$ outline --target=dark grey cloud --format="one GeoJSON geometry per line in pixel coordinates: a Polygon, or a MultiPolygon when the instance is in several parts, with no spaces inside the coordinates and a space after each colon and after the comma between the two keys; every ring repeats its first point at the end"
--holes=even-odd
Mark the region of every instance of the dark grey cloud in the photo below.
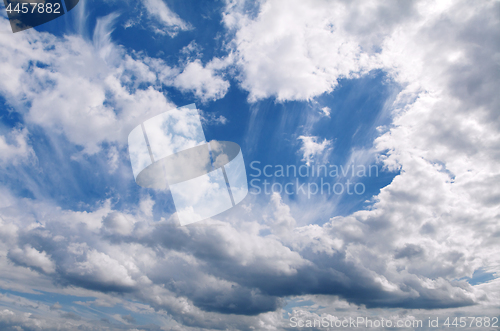
{"type": "Polygon", "coordinates": [[[406,258],[410,259],[414,257],[419,257],[423,256],[425,252],[423,248],[420,246],[412,244],[406,244],[403,248],[399,249],[397,249],[395,255],[393,256],[397,259],[406,258]]]}
{"type": "MultiPolygon", "coordinates": [[[[187,298],[202,311],[224,314],[253,315],[274,311],[282,306],[284,298],[311,294],[337,296],[355,304],[376,307],[431,308],[459,307],[475,304],[470,297],[457,295],[451,285],[429,291],[423,287],[420,281],[410,275],[393,279],[398,291],[389,291],[382,286],[370,269],[347,259],[345,250],[338,250],[331,254],[319,253],[309,248],[295,250],[282,242],[271,237],[263,238],[236,229],[229,225],[197,227],[177,227],[174,222],[147,223],[139,220],[130,236],[91,231],[84,225],[65,226],[53,220],[46,227],[20,231],[18,242],[20,247],[28,243],[40,252],[45,252],[55,263],[57,272],[51,276],[57,286],[74,286],[105,293],[114,293],[145,301],[157,309],[171,309],[171,303],[157,303],[145,290],[137,281],[143,274],[154,284],[166,289],[173,295],[187,298]],[[154,252],[154,264],[131,277],[120,264],[114,262],[104,254],[96,253],[95,249],[109,251],[115,247],[137,244],[154,252]],[[285,269],[275,268],[280,265],[287,265],[285,269]],[[419,296],[410,295],[415,291],[419,296]],[[247,247],[244,252],[240,246],[247,247]],[[186,259],[196,261],[188,263],[186,259]]],[[[421,258],[425,253],[423,247],[408,244],[392,253],[396,259],[406,258],[411,259],[421,258]]],[[[429,278],[451,273],[437,265],[435,270],[426,262],[421,262],[426,264],[429,278]]],[[[459,252],[450,252],[445,258],[454,264],[463,258],[459,252]]],[[[378,231],[387,231],[388,226],[373,226],[365,227],[366,234],[378,231]]],[[[326,224],[319,234],[327,239],[335,237],[326,224]]],[[[117,212],[110,211],[108,215],[101,216],[104,227],[117,212]]],[[[372,257],[381,261],[389,256],[372,257]]],[[[345,239],[356,242],[352,237],[346,235],[345,239]]],[[[422,273],[416,267],[414,273],[422,273]]]]}

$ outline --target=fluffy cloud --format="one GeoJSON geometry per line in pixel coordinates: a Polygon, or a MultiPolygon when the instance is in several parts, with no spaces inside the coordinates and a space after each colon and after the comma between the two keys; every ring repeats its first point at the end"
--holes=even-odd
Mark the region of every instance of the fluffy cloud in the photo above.
{"type": "MultiPolygon", "coordinates": [[[[478,7],[465,2],[435,4],[425,1],[387,4],[382,2],[359,3],[329,2],[288,3],[277,1],[265,1],[250,10],[241,2],[228,3],[225,22],[234,32],[233,45],[241,72],[241,86],[249,91],[251,101],[269,97],[285,100],[309,99],[331,90],[339,78],[355,76],[376,68],[386,71],[393,80],[401,85],[402,90],[392,107],[394,126],[375,140],[375,151],[387,154],[378,158],[389,169],[401,169],[401,174],[375,198],[375,203],[369,211],[358,212],[347,218],[334,218],[331,225],[339,235],[339,241],[348,244],[345,255],[357,265],[373,270],[385,270],[378,284],[394,293],[403,288],[398,282],[420,283],[418,292],[438,293],[437,288],[452,292],[459,290],[452,285],[455,280],[472,276],[474,271],[482,267],[498,275],[498,259],[490,252],[495,251],[492,245],[499,231],[495,216],[498,212],[498,148],[500,140],[498,115],[499,99],[494,90],[499,83],[498,64],[499,43],[492,40],[498,39],[498,2],[484,2],[478,7]],[[326,61],[316,61],[323,56],[330,55],[326,61]]],[[[456,294],[451,295],[467,302],[481,302],[481,295],[456,294]]],[[[305,145],[302,149],[304,160],[308,161],[305,145]]]]}
{"type": "Polygon", "coordinates": [[[318,137],[312,136],[299,136],[298,139],[302,141],[302,145],[299,152],[302,152],[303,156],[302,160],[305,161],[308,166],[311,162],[316,156],[320,156],[328,150],[332,143],[332,141],[325,139],[321,142],[317,142],[318,137]]]}
{"type": "Polygon", "coordinates": [[[174,79],[174,86],[183,91],[191,91],[203,101],[210,100],[215,100],[223,97],[226,93],[229,87],[229,82],[215,75],[214,70],[211,63],[204,67],[199,59],[189,63],[179,75],[174,79]]]}
{"type": "MultiPolygon", "coordinates": [[[[173,219],[154,222],[139,208],[120,215],[106,203],[92,213],[55,210],[49,205],[20,200],[14,202],[15,206],[1,211],[4,230],[11,226],[14,232],[10,238],[8,259],[16,264],[16,276],[10,273],[11,268],[2,268],[1,278],[12,286],[17,283],[24,284],[25,276],[39,281],[30,288],[60,292],[51,283],[67,285],[67,295],[72,287],[78,288],[81,296],[96,296],[97,300],[81,303],[90,306],[120,306],[134,313],[128,302],[138,301],[156,311],[165,311],[178,323],[193,327],[218,328],[236,327],[245,328],[271,322],[266,320],[279,311],[284,297],[314,294],[340,297],[340,301],[373,307],[429,308],[429,302],[436,308],[468,306],[485,300],[486,291],[469,285],[465,281],[449,282],[469,273],[467,250],[476,247],[474,243],[461,247],[443,246],[425,234],[412,235],[412,245],[398,234],[408,232],[408,224],[401,223],[396,219],[387,221],[375,218],[385,208],[379,204],[375,212],[363,211],[346,218],[337,217],[324,224],[297,227],[289,208],[276,193],[264,209],[255,208],[245,216],[238,210],[233,210],[223,222],[215,221],[188,227],[178,227],[173,219]],[[6,214],[10,210],[24,210],[40,223],[30,223],[20,212],[6,214]],[[252,221],[256,215],[265,215],[266,223],[252,221]],[[441,256],[451,263],[436,262],[441,256]],[[268,227],[272,231],[267,235],[260,235],[268,227]],[[134,220],[132,226],[125,219],[134,220]],[[405,259],[411,259],[411,264],[406,264],[405,259]]],[[[271,325],[278,326],[283,322],[278,319],[271,325]]]]}
{"type": "Polygon", "coordinates": [[[329,117],[330,117],[331,110],[330,108],[325,106],[326,107],[321,108],[321,112],[324,116],[329,117]]]}
{"type": "Polygon", "coordinates": [[[14,249],[9,252],[8,256],[10,260],[18,264],[23,265],[37,269],[41,270],[46,273],[52,273],[55,271],[55,267],[54,262],[50,260],[45,251],[40,252],[26,244],[23,249],[19,248],[14,249]]]}
{"type": "MultiPolygon", "coordinates": [[[[4,65],[1,75],[0,90],[7,100],[18,112],[23,113],[28,124],[36,124],[54,133],[64,134],[71,143],[85,147],[85,152],[92,154],[98,152],[103,142],[124,144],[128,134],[137,123],[154,115],[175,107],[157,87],[162,84],[179,87],[182,91],[193,91],[202,101],[223,98],[230,84],[215,74],[213,70],[220,69],[219,60],[215,59],[205,67],[199,60],[187,63],[184,68],[171,68],[158,59],[141,56],[134,58],[112,42],[110,36],[116,16],[112,14],[98,20],[92,41],[86,40],[78,36],[68,36],[61,38],[31,30],[21,36],[8,34],[0,41],[1,45],[0,57],[4,65]]],[[[8,155],[22,152],[22,141],[18,142],[18,151],[14,152],[13,146],[8,149],[3,137],[0,141],[0,149],[8,155]]],[[[2,19],[1,24],[6,25],[7,21],[2,19]]]]}
{"type": "MultiPolygon", "coordinates": [[[[229,2],[224,17],[224,22],[235,34],[233,42],[237,65],[241,68],[240,78],[242,87],[250,92],[249,99],[253,101],[273,96],[280,100],[308,100],[323,93],[333,91],[339,78],[353,78],[376,67],[376,60],[368,53],[364,52],[357,39],[345,31],[343,27],[349,20],[350,7],[360,8],[343,2],[314,1],[310,2],[273,0],[272,1],[260,2],[254,10],[248,10],[249,4],[243,1],[229,2]]],[[[396,2],[392,3],[397,8],[405,5],[396,2]]]]}
{"type": "Polygon", "coordinates": [[[114,16],[109,16],[99,21],[92,44],[77,36],[69,36],[63,39],[31,30],[21,39],[9,34],[2,38],[1,57],[5,64],[5,72],[11,72],[9,79],[3,78],[0,88],[8,101],[15,109],[24,114],[28,123],[39,125],[54,132],[63,133],[72,143],[86,147],[86,152],[95,153],[99,148],[99,144],[104,141],[118,141],[124,138],[136,119],[135,108],[140,104],[145,109],[165,109],[172,106],[162,94],[152,88],[141,90],[127,84],[131,75],[137,75],[143,83],[153,83],[157,77],[148,70],[146,66],[124,54],[109,41],[109,32],[114,16]],[[14,59],[11,54],[17,54],[14,59]]]}

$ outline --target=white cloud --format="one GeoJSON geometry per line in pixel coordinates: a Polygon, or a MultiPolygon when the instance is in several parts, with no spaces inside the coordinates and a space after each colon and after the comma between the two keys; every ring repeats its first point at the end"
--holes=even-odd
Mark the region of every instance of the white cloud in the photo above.
{"type": "Polygon", "coordinates": [[[21,129],[14,129],[6,135],[0,135],[0,165],[12,164],[16,165],[20,162],[25,161],[36,158],[35,154],[32,148],[28,142],[28,132],[26,128],[21,129]]]}
{"type": "MultiPolygon", "coordinates": [[[[225,22],[236,31],[234,45],[241,70],[242,86],[250,92],[251,101],[275,95],[278,100],[296,100],[330,91],[335,83],[327,83],[320,74],[311,82],[314,71],[308,69],[319,49],[331,55],[335,42],[324,42],[326,46],[316,48],[317,42],[313,37],[310,43],[302,42],[303,36],[316,27],[319,36],[328,34],[354,46],[350,62],[340,58],[341,63],[353,63],[353,72],[363,73],[365,69],[381,68],[404,88],[393,105],[393,127],[375,141],[376,151],[387,153],[379,158],[387,168],[403,170],[376,198],[370,210],[357,212],[349,217],[336,217],[319,232],[332,228],[329,237],[338,237],[328,245],[345,244],[347,257],[354,263],[372,271],[386,268],[383,277],[377,278],[381,287],[392,288],[401,281],[421,281],[421,290],[430,289],[438,296],[436,289],[443,286],[459,297],[479,303],[484,294],[482,287],[468,287],[465,293],[451,285],[454,280],[470,276],[479,268],[485,268],[498,275],[499,260],[492,245],[500,230],[495,221],[500,200],[498,163],[500,140],[498,111],[500,104],[495,88],[500,80],[498,65],[499,44],[491,41],[498,38],[499,18],[493,14],[498,8],[498,2],[483,2],[480,7],[466,3],[443,2],[439,4],[427,1],[387,4],[375,1],[368,4],[328,2],[304,2],[298,5],[274,1],[262,2],[256,13],[242,14],[236,1],[229,3],[225,22]],[[329,12],[334,26],[331,32],[311,17],[320,17],[329,12]],[[414,247],[420,253],[397,258],[406,247],[414,247]],[[367,67],[355,62],[358,58],[369,59],[367,67]],[[303,84],[303,89],[291,89],[290,84],[303,84]],[[283,62],[288,70],[278,70],[283,62]],[[291,26],[289,34],[285,27],[291,26]],[[296,37],[287,39],[293,33],[296,37]]],[[[303,145],[304,160],[310,162],[308,156],[324,147],[309,138],[305,143],[313,142],[310,149],[303,145]]],[[[336,63],[324,61],[322,65],[332,70],[336,63]]],[[[343,75],[330,75],[335,80],[343,75]]],[[[495,285],[483,285],[491,290],[495,285]]]]}
{"type": "Polygon", "coordinates": [[[326,106],[322,108],[321,107],[321,111],[324,116],[329,117],[330,117],[331,111],[332,110],[328,107],[326,106]]]}
{"type": "Polygon", "coordinates": [[[215,75],[213,67],[210,63],[206,66],[203,66],[200,60],[196,60],[189,63],[184,69],[174,80],[174,86],[183,91],[191,91],[203,101],[220,99],[225,95],[229,88],[230,83],[215,75]]]}
{"type": "MultiPolygon", "coordinates": [[[[230,213],[224,221],[190,227],[175,227],[172,221],[153,222],[139,210],[121,215],[105,206],[92,213],[83,213],[59,210],[47,204],[18,200],[24,211],[34,214],[44,226],[16,226],[10,249],[23,257],[23,262],[10,253],[10,259],[20,266],[15,276],[9,273],[10,268],[2,268],[1,279],[10,281],[11,287],[18,282],[25,283],[21,266],[46,267],[39,255],[52,256],[50,269],[59,271],[54,277],[62,277],[66,285],[78,288],[82,297],[97,296],[97,300],[85,302],[89,306],[116,306],[127,300],[138,301],[157,310],[166,309],[177,323],[215,328],[221,328],[226,325],[257,325],[271,316],[264,314],[254,316],[237,316],[221,314],[220,310],[235,309],[241,313],[250,308],[274,311],[277,307],[273,303],[277,298],[264,293],[273,293],[279,297],[309,292],[340,295],[357,304],[379,305],[381,299],[391,305],[396,302],[402,305],[424,305],[429,299],[442,306],[480,302],[486,290],[471,287],[463,281],[453,287],[448,279],[456,279],[472,270],[464,253],[478,245],[470,238],[457,237],[457,245],[443,245],[441,241],[413,229],[413,224],[391,219],[388,227],[380,217],[395,217],[385,211],[385,206],[381,201],[373,211],[360,211],[349,217],[337,217],[323,225],[309,225],[297,227],[290,208],[275,193],[268,207],[255,205],[253,213],[264,216],[267,224],[260,224],[253,220],[253,215],[241,216],[241,210],[230,213]],[[45,255],[39,251],[34,258],[26,260],[26,242],[36,242],[44,248],[45,255]],[[404,244],[410,242],[424,247],[422,255],[405,253],[404,244]],[[346,291],[355,284],[376,295],[376,299],[346,291]],[[272,228],[272,234],[262,236],[261,231],[272,228]],[[118,291],[122,295],[100,294],[101,292],[118,291]],[[131,228],[125,218],[135,221],[135,227],[131,228]],[[96,222],[102,223],[101,231],[95,231],[96,222]],[[280,287],[283,282],[291,283],[293,287],[280,287]],[[412,258],[411,264],[405,263],[404,258],[412,258]],[[237,310],[234,301],[243,304],[237,310]]],[[[56,292],[62,290],[55,287],[48,278],[48,283],[31,283],[30,288],[56,292]]],[[[1,226],[22,225],[22,214],[13,213],[1,226]]],[[[333,314],[335,305],[331,304],[321,308],[333,314]]],[[[278,326],[283,322],[277,317],[273,325],[278,326]]],[[[401,209],[411,208],[411,204],[404,204],[401,209]]]]}
{"type": "Polygon", "coordinates": [[[41,270],[46,273],[51,273],[55,272],[55,264],[50,258],[44,251],[40,252],[29,245],[25,245],[22,249],[20,248],[15,248],[9,252],[9,258],[21,264],[41,270]]]}
{"type": "Polygon", "coordinates": [[[103,219],[103,225],[105,228],[107,230],[120,235],[127,235],[131,233],[133,229],[134,224],[134,220],[130,219],[126,216],[120,213],[112,213],[108,215],[103,219]]]}
{"type": "Polygon", "coordinates": [[[332,145],[332,141],[325,139],[321,142],[317,142],[319,137],[311,136],[299,136],[298,139],[302,141],[302,145],[300,149],[303,155],[302,161],[305,161],[308,166],[313,161],[315,157],[321,156],[328,151],[330,146],[332,145]]]}
{"type": "Polygon", "coordinates": [[[143,0],[143,3],[147,10],[149,16],[155,18],[165,28],[161,28],[156,32],[168,33],[172,38],[180,31],[184,31],[192,29],[190,24],[181,19],[177,14],[171,11],[165,3],[161,0],[143,0]]]}
{"type": "Polygon", "coordinates": [[[120,156],[119,153],[118,148],[117,150],[116,146],[111,146],[108,152],[108,158],[109,172],[112,173],[116,171],[118,169],[120,156]]]}
{"type": "Polygon", "coordinates": [[[376,63],[375,59],[364,52],[356,38],[345,32],[343,25],[348,18],[349,4],[341,2],[273,0],[259,3],[258,14],[252,18],[253,12],[247,10],[249,4],[243,1],[229,2],[224,17],[225,24],[236,32],[233,42],[236,54],[236,62],[241,70],[240,78],[242,87],[250,92],[249,100],[254,101],[272,96],[280,100],[307,100],[326,92],[331,92],[336,85],[339,78],[352,78],[375,67],[376,63]]]}
{"type": "Polygon", "coordinates": [[[201,119],[202,123],[210,125],[224,125],[228,123],[228,119],[222,115],[217,116],[216,114],[212,113],[202,112],[201,115],[201,119]]]}
{"type": "Polygon", "coordinates": [[[136,283],[130,276],[126,267],[116,260],[104,253],[91,250],[86,255],[86,261],[76,263],[66,271],[70,274],[84,282],[86,281],[98,284],[98,286],[123,287],[130,287],[135,285],[136,283]]]}
{"type": "MultiPolygon", "coordinates": [[[[192,92],[203,101],[223,98],[230,84],[215,73],[227,64],[221,64],[221,60],[215,59],[204,67],[198,59],[180,68],[171,68],[161,60],[141,56],[131,57],[122,48],[111,41],[110,36],[116,16],[112,14],[98,20],[92,41],[85,40],[78,36],[68,36],[60,38],[47,34],[41,34],[32,29],[21,35],[7,35],[0,40],[0,58],[3,64],[0,74],[0,91],[15,110],[25,114],[27,125],[37,124],[53,134],[64,134],[71,143],[85,147],[84,153],[92,154],[100,152],[102,142],[125,144],[128,133],[141,121],[175,107],[159,89],[158,85],[164,84],[177,87],[183,91],[192,92]],[[148,86],[139,88],[140,84],[148,86]]],[[[24,145],[19,145],[17,152],[1,139],[0,146],[6,154],[12,155],[23,152],[24,145]]],[[[2,25],[8,24],[8,20],[1,20],[2,25]]]]}
{"type": "Polygon", "coordinates": [[[17,111],[26,113],[27,124],[37,124],[52,132],[64,134],[73,143],[85,147],[88,153],[98,152],[100,143],[104,141],[117,141],[124,142],[128,132],[136,123],[138,115],[136,110],[140,104],[145,114],[174,106],[165,99],[162,93],[153,89],[139,90],[127,84],[131,75],[138,75],[143,83],[153,83],[156,79],[155,74],[148,71],[146,67],[123,53],[109,41],[109,26],[111,17],[107,17],[96,31],[93,44],[75,36],[68,36],[62,39],[30,30],[19,39],[8,35],[0,41],[2,45],[0,55],[4,65],[5,72],[11,72],[9,79],[4,79],[0,84],[0,89],[8,101],[17,111]],[[40,63],[46,66],[34,66],[32,70],[26,70],[31,63],[40,63]],[[20,101],[29,101],[32,105],[20,101]],[[17,54],[14,59],[11,54],[17,54]]]}
{"type": "Polygon", "coordinates": [[[182,48],[179,52],[181,54],[188,57],[189,58],[193,57],[196,58],[200,57],[202,55],[201,53],[203,49],[202,47],[193,40],[186,46],[182,48]]]}

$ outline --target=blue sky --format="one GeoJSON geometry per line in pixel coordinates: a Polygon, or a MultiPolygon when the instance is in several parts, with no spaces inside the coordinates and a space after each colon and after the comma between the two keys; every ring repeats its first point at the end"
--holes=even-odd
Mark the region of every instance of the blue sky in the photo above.
{"type": "Polygon", "coordinates": [[[499,162],[498,80],[498,2],[437,4],[424,1],[396,2],[258,1],[226,1],[208,2],[155,0],[127,1],[80,1],[76,8],[59,18],[24,32],[12,33],[3,8],[0,29],[0,200],[0,324],[4,330],[72,330],[76,327],[91,330],[211,330],[290,329],[290,317],[306,320],[355,318],[359,316],[399,320],[470,316],[498,316],[499,294],[499,162]],[[283,193],[251,193],[237,206],[213,218],[184,227],[178,225],[171,193],[142,188],[135,183],[127,148],[127,134],[141,122],[157,114],[193,103],[199,108],[206,140],[233,141],[241,146],[249,182],[263,189],[264,179],[278,188],[288,184],[321,185],[322,180],[346,188],[347,180],[363,189],[362,193],[321,194],[283,193]],[[321,165],[340,169],[376,169],[376,175],[304,176],[275,176],[277,166],[313,169],[321,165]],[[268,164],[273,176],[255,175],[268,164]]]}

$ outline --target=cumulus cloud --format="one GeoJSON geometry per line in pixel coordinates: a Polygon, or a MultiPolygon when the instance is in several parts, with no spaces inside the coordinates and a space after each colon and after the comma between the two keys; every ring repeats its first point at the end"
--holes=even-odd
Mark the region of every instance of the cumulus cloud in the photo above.
{"type": "MultiPolygon", "coordinates": [[[[0,89],[7,100],[18,112],[25,114],[27,124],[36,124],[54,133],[64,134],[71,143],[85,147],[84,152],[91,154],[99,152],[102,142],[125,144],[127,135],[138,122],[175,107],[158,88],[158,83],[177,87],[183,91],[192,92],[203,101],[223,98],[230,84],[213,71],[220,68],[220,60],[214,60],[204,67],[199,60],[185,64],[185,68],[171,68],[158,59],[141,56],[134,58],[125,52],[120,46],[113,43],[110,37],[116,15],[112,14],[98,20],[92,41],[86,40],[78,36],[68,36],[60,38],[30,30],[19,38],[13,35],[7,35],[0,41],[1,45],[0,57],[4,64],[1,76],[0,89]]],[[[16,135],[17,145],[7,144],[4,137],[0,139],[0,147],[6,155],[20,155],[29,152],[22,138],[26,136],[26,131],[19,131],[16,135]]],[[[3,18],[1,25],[9,24],[3,18]]]]}
{"type": "MultiPolygon", "coordinates": [[[[429,302],[436,308],[468,306],[485,296],[485,292],[462,281],[455,284],[449,281],[467,273],[467,261],[462,255],[467,249],[456,247],[439,247],[439,243],[414,235],[412,241],[427,240],[425,250],[418,249],[418,244],[403,245],[399,233],[409,226],[394,221],[384,226],[384,219],[374,219],[369,211],[358,212],[347,218],[337,217],[322,225],[297,226],[289,207],[275,193],[265,210],[255,210],[243,220],[239,211],[235,211],[222,222],[213,220],[210,224],[179,228],[172,219],[154,222],[139,209],[127,213],[126,218],[135,220],[135,226],[132,230],[108,232],[112,228],[123,228],[116,211],[106,204],[94,212],[88,213],[54,210],[48,205],[18,200],[17,207],[34,214],[41,224],[21,227],[22,215],[10,215],[8,224],[16,225],[8,257],[21,268],[16,275],[23,274],[23,267],[45,272],[38,277],[48,277],[59,284],[82,289],[84,296],[99,296],[99,300],[83,303],[92,306],[123,306],[129,300],[141,302],[152,309],[168,311],[170,316],[179,323],[195,327],[224,328],[230,326],[258,325],[273,312],[279,312],[283,297],[313,294],[334,295],[354,304],[376,307],[428,308],[429,302]],[[252,220],[254,214],[267,215],[265,224],[252,220]],[[450,264],[438,263],[437,254],[450,258],[450,264]],[[273,229],[269,235],[259,235],[267,227],[273,229]],[[412,259],[411,267],[407,268],[404,259],[412,259]],[[118,300],[114,293],[124,297],[118,300]],[[28,243],[39,248],[35,251],[28,243]],[[360,290],[352,291],[353,286],[360,290]]],[[[2,279],[17,282],[7,269],[2,269],[2,279]]],[[[44,290],[50,290],[53,285],[43,284],[44,290]]],[[[469,249],[476,246],[471,242],[469,249]]]]}
{"type": "Polygon", "coordinates": [[[41,270],[46,273],[52,273],[55,271],[55,267],[54,263],[50,258],[44,251],[40,252],[29,245],[25,245],[21,250],[21,248],[17,248],[10,250],[8,256],[10,260],[18,264],[24,265],[30,267],[41,270]]]}
{"type": "MultiPolygon", "coordinates": [[[[249,4],[243,1],[229,1],[224,17],[224,21],[228,28],[234,31],[235,36],[232,41],[236,56],[236,63],[241,69],[240,79],[242,87],[250,92],[249,100],[254,101],[272,96],[280,100],[308,100],[323,93],[333,91],[339,78],[353,78],[376,67],[376,61],[369,53],[364,52],[358,41],[342,28],[348,19],[350,5],[343,2],[334,2],[316,1],[310,2],[273,0],[260,3],[255,10],[248,11],[249,4]]],[[[392,6],[404,6],[395,1],[392,6]]]]}
{"type": "MultiPolygon", "coordinates": [[[[499,21],[493,14],[498,8],[498,2],[486,2],[471,9],[466,2],[436,4],[424,1],[392,4],[390,10],[388,4],[375,1],[362,6],[358,3],[312,2],[292,5],[277,1],[266,1],[250,12],[241,2],[228,3],[225,20],[228,27],[235,29],[234,46],[241,71],[241,85],[250,92],[250,101],[272,96],[280,100],[301,100],[332,90],[339,78],[354,76],[376,68],[386,71],[392,79],[402,86],[402,91],[393,105],[394,127],[375,141],[376,152],[390,152],[380,158],[386,168],[404,170],[377,198],[374,211],[366,214],[363,222],[373,221],[374,229],[407,227],[399,236],[392,234],[400,243],[393,254],[403,254],[405,247],[429,247],[413,257],[416,268],[418,256],[439,260],[439,256],[446,257],[447,263],[437,262],[432,267],[422,265],[418,272],[432,278],[445,275],[450,278],[468,275],[479,266],[477,256],[490,266],[497,265],[496,259],[479,247],[442,246],[438,241],[458,235],[454,243],[470,242],[463,233],[479,235],[488,243],[492,240],[481,228],[494,225],[485,219],[493,214],[498,195],[498,171],[494,166],[498,161],[498,95],[492,91],[499,81],[497,65],[498,42],[491,42],[497,34],[499,21]],[[322,78],[321,72],[332,72],[341,65],[352,65],[349,70],[328,76],[332,82],[322,78]],[[337,55],[342,48],[337,45],[351,45],[348,61],[337,55]],[[318,65],[315,58],[321,54],[336,54],[318,65]],[[335,42],[323,41],[326,46],[318,47],[318,37],[335,38],[335,42]],[[313,39],[304,39],[312,29],[318,30],[313,39]],[[410,240],[416,232],[430,237],[410,240]],[[391,207],[401,211],[402,219],[391,211],[391,207]],[[477,31],[486,31],[484,36],[477,35],[477,31]],[[279,47],[293,51],[275,51],[279,47]],[[279,70],[282,64],[291,70],[279,70]],[[306,78],[316,76],[312,83],[306,78]],[[290,88],[291,84],[300,88],[290,88]]],[[[359,234],[351,233],[357,241],[362,239],[359,234]]],[[[323,148],[316,143],[312,147],[323,148]]],[[[351,225],[343,223],[348,230],[351,225]]],[[[304,160],[309,161],[305,152],[304,160]]]]}
{"type": "Polygon", "coordinates": [[[111,290],[116,289],[126,290],[126,288],[135,285],[135,281],[130,277],[126,268],[117,261],[104,253],[91,250],[86,252],[86,260],[82,262],[77,262],[67,270],[68,274],[75,279],[79,280],[91,289],[94,285],[103,290],[107,289],[111,290]]]}
{"type": "Polygon", "coordinates": [[[134,219],[131,220],[124,215],[120,213],[115,212],[108,215],[103,219],[103,225],[104,229],[113,233],[117,233],[121,235],[125,235],[130,234],[133,229],[134,225],[134,219]]]}
{"type": "MultiPolygon", "coordinates": [[[[133,86],[127,86],[127,81],[131,75],[137,74],[143,82],[153,82],[157,77],[148,70],[146,66],[121,53],[119,49],[109,41],[109,26],[112,16],[99,21],[93,44],[79,37],[71,36],[61,39],[31,30],[21,39],[8,35],[2,38],[2,51],[0,56],[5,63],[5,71],[13,71],[9,79],[3,79],[0,87],[8,102],[18,111],[25,114],[28,123],[39,125],[53,132],[64,134],[72,143],[86,147],[87,153],[96,153],[99,149],[99,144],[104,141],[117,141],[124,138],[136,117],[133,112],[139,103],[145,109],[165,109],[172,106],[161,93],[151,88],[139,90],[133,86]],[[14,59],[11,54],[18,54],[14,59]],[[26,70],[32,66],[34,70],[26,70]]],[[[7,24],[4,19],[1,24],[7,24]]]]}
{"type": "Polygon", "coordinates": [[[229,88],[229,83],[220,77],[216,76],[210,62],[207,66],[203,66],[200,60],[195,60],[189,63],[179,75],[177,75],[173,82],[176,87],[183,91],[193,91],[194,94],[204,101],[209,100],[215,100],[224,96],[229,88]]]}

